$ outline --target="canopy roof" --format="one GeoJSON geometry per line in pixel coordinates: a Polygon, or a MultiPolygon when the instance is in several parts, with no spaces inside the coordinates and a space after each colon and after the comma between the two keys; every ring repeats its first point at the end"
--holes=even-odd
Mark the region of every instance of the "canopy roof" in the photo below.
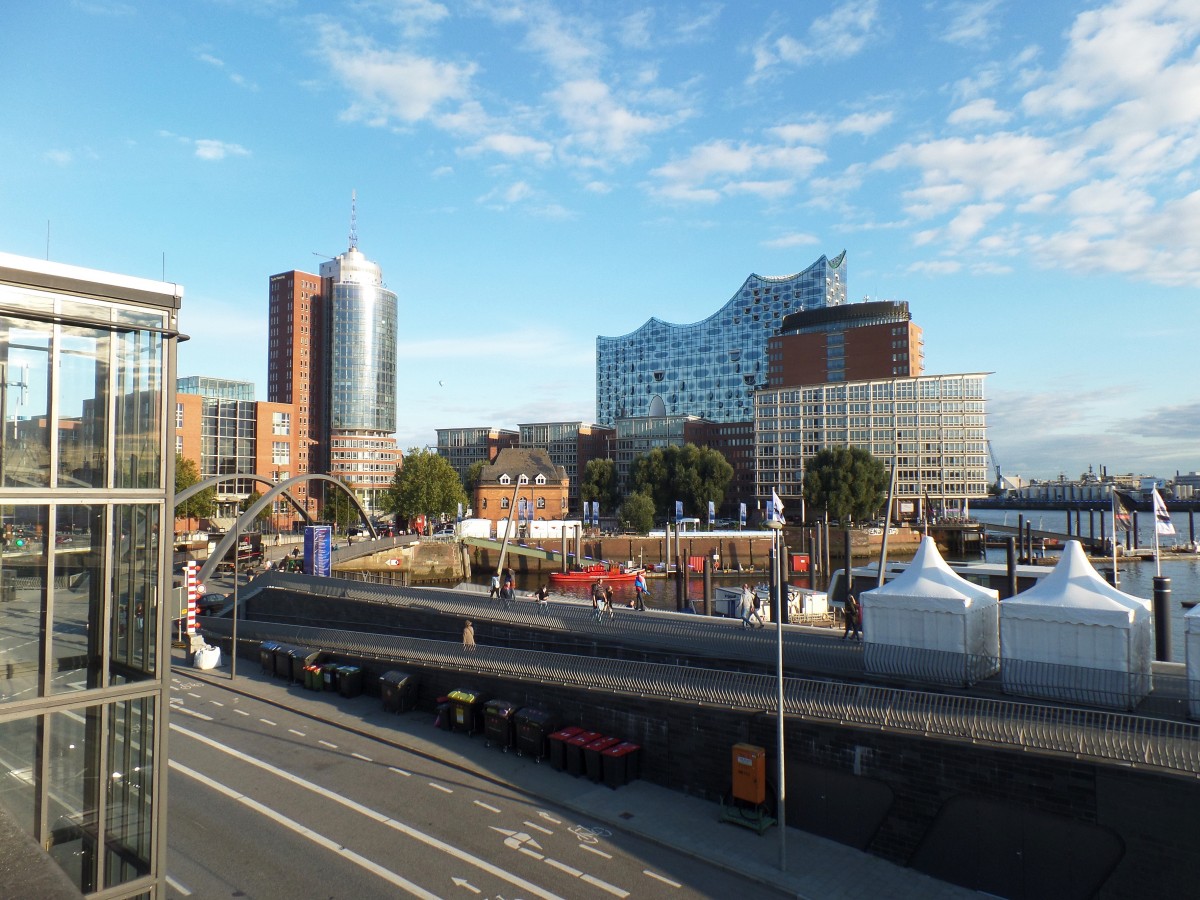
{"type": "Polygon", "coordinates": [[[911,563],[902,573],[880,587],[862,592],[859,598],[873,602],[886,603],[889,607],[947,612],[965,612],[972,607],[994,606],[998,601],[998,593],[970,582],[954,572],[941,556],[932,538],[924,536],[911,563]]]}
{"type": "Polygon", "coordinates": [[[1048,621],[1087,624],[1129,625],[1149,619],[1150,609],[1148,601],[1123,592],[1109,584],[1095,569],[1086,557],[1079,541],[1067,541],[1060,560],[1052,572],[1031,588],[1005,601],[1001,606],[1001,618],[1010,616],[1048,621]]]}

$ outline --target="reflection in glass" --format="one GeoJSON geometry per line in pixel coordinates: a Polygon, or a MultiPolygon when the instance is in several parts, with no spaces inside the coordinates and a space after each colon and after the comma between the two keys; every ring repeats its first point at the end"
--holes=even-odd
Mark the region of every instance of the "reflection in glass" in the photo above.
{"type": "Polygon", "coordinates": [[[35,835],[36,797],[34,789],[36,768],[38,740],[37,732],[39,720],[35,718],[27,718],[0,723],[0,744],[4,749],[4,755],[0,762],[0,809],[27,835],[35,835]]]}
{"type": "Polygon", "coordinates": [[[0,533],[0,664],[0,700],[22,700],[39,696],[42,672],[41,648],[43,641],[43,626],[47,595],[47,578],[44,543],[47,532],[48,506],[0,506],[3,529],[0,533]]]}
{"type": "Polygon", "coordinates": [[[4,415],[0,431],[0,487],[34,487],[49,485],[49,434],[46,426],[48,410],[50,343],[50,326],[18,321],[7,317],[0,317],[0,414],[4,415]]]}
{"type": "Polygon", "coordinates": [[[107,814],[105,839],[106,855],[105,884],[110,887],[148,874],[151,867],[153,844],[151,821],[153,794],[154,701],[152,697],[112,704],[108,732],[107,814]]]}
{"type": "Polygon", "coordinates": [[[117,343],[116,376],[115,380],[116,406],[114,429],[116,441],[115,455],[116,488],[156,488],[160,486],[161,466],[160,434],[163,373],[163,337],[153,332],[131,332],[115,336],[117,343]]]}
{"type": "Polygon", "coordinates": [[[50,692],[55,693],[100,687],[102,674],[101,658],[104,597],[103,585],[106,508],[100,505],[88,506],[60,506],[55,510],[61,518],[57,523],[54,556],[55,579],[51,655],[50,692]]]}
{"type": "Polygon", "coordinates": [[[153,676],[156,666],[156,635],[159,568],[157,550],[160,510],[156,505],[131,505],[114,507],[113,537],[114,555],[112,576],[111,675],[113,684],[141,680],[153,676]]]}
{"type": "Polygon", "coordinates": [[[46,719],[44,773],[47,831],[42,842],[52,857],[82,892],[96,889],[99,791],[101,782],[99,760],[101,725],[101,707],[93,706],[82,709],[50,714],[46,719]]]}
{"type": "Polygon", "coordinates": [[[103,487],[106,483],[106,424],[108,412],[108,376],[109,332],[97,330],[63,327],[59,347],[60,358],[59,367],[58,464],[59,484],[65,487],[103,487]]]}

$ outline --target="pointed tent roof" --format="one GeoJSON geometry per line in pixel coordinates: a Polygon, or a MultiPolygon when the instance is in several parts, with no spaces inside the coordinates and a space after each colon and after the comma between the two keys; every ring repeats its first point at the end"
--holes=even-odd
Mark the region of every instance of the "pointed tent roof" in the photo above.
{"type": "Polygon", "coordinates": [[[997,604],[998,592],[980,586],[961,577],[942,558],[933,539],[926,535],[922,539],[910,565],[898,576],[880,587],[863,592],[862,597],[909,608],[949,610],[997,604]]]}
{"type": "Polygon", "coordinates": [[[1109,584],[1095,569],[1087,558],[1078,540],[1066,542],[1061,558],[1052,572],[1033,587],[1005,601],[1001,606],[1001,612],[1028,618],[1085,624],[1117,624],[1122,621],[1130,623],[1148,618],[1150,610],[1148,601],[1123,592],[1109,584]]]}

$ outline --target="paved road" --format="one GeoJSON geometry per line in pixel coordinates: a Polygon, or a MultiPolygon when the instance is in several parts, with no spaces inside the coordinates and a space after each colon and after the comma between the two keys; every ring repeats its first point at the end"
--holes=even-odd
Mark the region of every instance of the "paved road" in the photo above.
{"type": "Polygon", "coordinates": [[[169,872],[172,897],[390,898],[400,896],[460,898],[681,898],[783,895],[665,847],[650,844],[471,773],[228,690],[215,683],[191,680],[182,668],[173,675],[169,800],[169,872]]]}

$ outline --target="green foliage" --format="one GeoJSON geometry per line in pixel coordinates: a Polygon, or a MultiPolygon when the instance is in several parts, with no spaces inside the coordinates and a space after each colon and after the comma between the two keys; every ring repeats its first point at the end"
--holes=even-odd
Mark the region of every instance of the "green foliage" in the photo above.
{"type": "Polygon", "coordinates": [[[889,476],[883,464],[868,452],[856,447],[835,447],[821,450],[807,463],[803,488],[808,509],[827,511],[829,518],[844,522],[866,519],[876,513],[885,501],[889,476]]]}
{"type": "Polygon", "coordinates": [[[447,460],[436,453],[414,447],[409,449],[388,490],[381,499],[381,505],[384,510],[405,519],[411,519],[420,514],[433,518],[456,515],[461,502],[465,508],[469,503],[462,482],[447,460]]]}
{"type": "MultiPolygon", "coordinates": [[[[210,486],[176,507],[175,513],[176,517],[194,519],[210,517],[215,511],[216,488],[210,486]]],[[[175,463],[175,488],[176,494],[201,481],[197,466],[193,460],[188,459],[177,453],[175,463]]]]}
{"type": "Polygon", "coordinates": [[[320,518],[322,522],[333,524],[338,531],[343,531],[361,523],[362,517],[358,509],[342,488],[326,483],[325,488],[325,502],[320,511],[320,518]]]}
{"type": "Polygon", "coordinates": [[[621,506],[618,519],[622,528],[634,531],[639,534],[646,534],[651,530],[654,524],[655,510],[654,499],[647,493],[635,492],[627,497],[621,506]]]}
{"type": "Polygon", "coordinates": [[[733,468],[719,451],[709,448],[700,448],[691,443],[681,446],[672,446],[662,449],[656,448],[634,460],[631,475],[634,491],[649,495],[653,499],[656,515],[673,518],[675,501],[683,500],[685,515],[699,517],[706,514],[709,500],[721,507],[728,487],[734,476],[733,468]]]}
{"type": "Polygon", "coordinates": [[[592,459],[587,462],[580,486],[581,499],[585,501],[599,501],[603,512],[607,514],[616,508],[620,500],[615,462],[610,459],[592,459]]]}
{"type": "MultiPolygon", "coordinates": [[[[239,503],[239,509],[243,513],[262,498],[262,493],[256,489],[239,503]]],[[[270,520],[272,511],[270,503],[255,515],[255,521],[260,527],[270,520]]]]}
{"type": "Polygon", "coordinates": [[[473,497],[476,486],[478,486],[483,469],[490,464],[487,460],[480,459],[471,464],[468,469],[463,480],[466,493],[469,497],[473,497]]]}

